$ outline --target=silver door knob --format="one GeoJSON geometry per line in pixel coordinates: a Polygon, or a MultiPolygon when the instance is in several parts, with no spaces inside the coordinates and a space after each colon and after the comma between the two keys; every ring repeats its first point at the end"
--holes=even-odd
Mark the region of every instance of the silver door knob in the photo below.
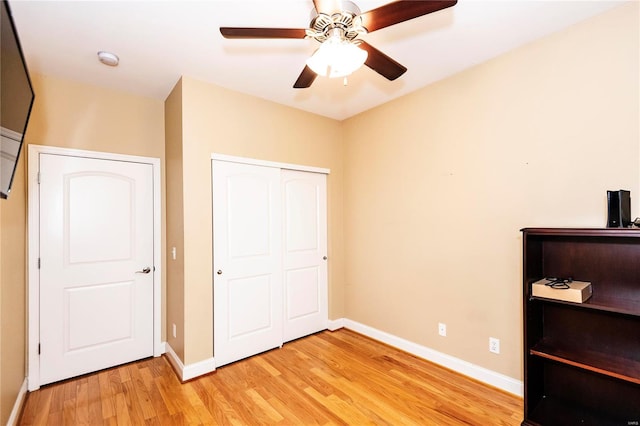
{"type": "Polygon", "coordinates": [[[218,275],[222,275],[222,270],[218,270],[217,273],[218,275]]]}
{"type": "Polygon", "coordinates": [[[136,273],[141,273],[146,274],[150,273],[151,269],[150,267],[145,267],[145,268],[139,271],[136,271],[136,273]]]}

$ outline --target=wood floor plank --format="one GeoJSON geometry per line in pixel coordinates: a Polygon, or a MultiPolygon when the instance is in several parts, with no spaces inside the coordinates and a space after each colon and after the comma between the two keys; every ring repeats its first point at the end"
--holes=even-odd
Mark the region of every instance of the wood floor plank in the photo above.
{"type": "Polygon", "coordinates": [[[112,394],[109,379],[109,373],[106,371],[102,371],[97,374],[99,383],[100,391],[100,396],[101,408],[103,420],[110,418],[115,417],[116,413],[115,408],[115,399],[112,394]]]}
{"type": "Polygon", "coordinates": [[[143,419],[147,420],[157,416],[149,393],[149,389],[146,385],[140,370],[136,364],[129,364],[128,368],[131,379],[131,390],[133,395],[134,395],[141,412],[140,414],[143,419]]]}
{"type": "Polygon", "coordinates": [[[253,389],[247,389],[245,392],[256,406],[265,414],[268,421],[265,423],[276,423],[284,420],[284,417],[270,404],[261,396],[259,392],[252,388],[253,389]]]}
{"type": "MultiPolygon", "coordinates": [[[[124,393],[119,393],[115,395],[116,411],[116,420],[118,425],[129,425],[133,424],[131,418],[129,408],[127,404],[126,399],[124,393]]],[[[71,423],[65,423],[66,424],[73,424],[71,423]]]]}
{"type": "Polygon", "coordinates": [[[281,375],[281,374],[280,370],[270,363],[263,357],[255,357],[251,360],[263,369],[272,376],[276,377],[281,375]]]}
{"type": "Polygon", "coordinates": [[[189,401],[189,399],[185,391],[186,387],[180,384],[180,383],[174,373],[170,375],[163,376],[156,379],[156,383],[161,384],[160,388],[163,390],[163,398],[165,402],[170,399],[172,407],[169,411],[174,417],[183,419],[188,424],[199,424],[200,422],[199,417],[196,411],[189,401]],[[180,414],[180,416],[175,415],[180,414]]]}
{"type": "Polygon", "coordinates": [[[278,398],[272,396],[267,399],[268,403],[284,417],[289,424],[304,425],[313,425],[317,424],[317,419],[311,418],[306,421],[298,415],[299,413],[294,412],[288,405],[278,398]]]}
{"type": "Polygon", "coordinates": [[[340,424],[340,419],[331,413],[327,412],[321,404],[313,400],[307,400],[304,390],[307,386],[299,386],[300,382],[294,381],[293,373],[287,371],[284,368],[282,375],[265,382],[257,389],[264,397],[273,400],[272,405],[277,406],[286,406],[287,410],[277,410],[282,413],[289,411],[295,414],[289,422],[296,424],[313,425],[318,424],[340,424]]]}
{"type": "Polygon", "coordinates": [[[201,424],[213,424],[213,418],[210,412],[206,408],[203,402],[195,390],[192,383],[186,383],[182,386],[185,396],[185,404],[188,403],[192,410],[194,415],[198,420],[201,424]]]}
{"type": "Polygon", "coordinates": [[[115,396],[123,392],[121,376],[119,369],[111,369],[107,371],[108,375],[108,381],[111,395],[114,397],[114,407],[115,405],[115,396]]]}
{"type": "Polygon", "coordinates": [[[251,399],[243,390],[247,388],[247,381],[241,374],[246,370],[243,366],[246,360],[237,364],[242,368],[225,369],[227,371],[220,371],[220,375],[225,378],[223,383],[218,382],[216,386],[217,390],[221,393],[228,402],[243,424],[259,423],[264,424],[267,420],[265,413],[256,406],[251,399]],[[229,385],[224,385],[224,383],[229,383],[229,385]]]}
{"type": "Polygon", "coordinates": [[[218,389],[217,385],[213,379],[214,375],[209,375],[202,379],[191,382],[194,389],[199,396],[204,405],[212,415],[215,424],[227,424],[242,425],[244,423],[224,396],[218,389]]]}
{"type": "Polygon", "coordinates": [[[378,418],[383,419],[387,419],[391,424],[398,425],[417,425],[418,423],[386,402],[384,398],[377,396],[372,393],[370,388],[365,387],[358,383],[355,383],[340,376],[334,375],[326,371],[319,368],[315,368],[310,371],[319,376],[336,387],[345,391],[351,398],[354,405],[371,407],[368,412],[375,413],[378,418]]]}
{"type": "MultiPolygon", "coordinates": [[[[370,359],[368,355],[364,357],[356,364],[352,363],[349,357],[349,353],[340,351],[329,355],[333,361],[327,364],[332,366],[333,373],[344,379],[344,383],[365,383],[369,393],[372,399],[376,398],[380,400],[390,401],[394,403],[394,410],[400,413],[405,413],[408,415],[417,416],[416,408],[427,404],[426,410],[431,410],[431,416],[439,417],[435,401],[432,405],[428,400],[422,400],[418,399],[415,393],[409,395],[404,385],[401,381],[392,378],[386,374],[386,370],[370,359]]],[[[316,350],[312,348],[304,349],[311,351],[316,350]]],[[[443,421],[447,419],[439,419],[439,421],[443,421]]]]}
{"type": "Polygon", "coordinates": [[[145,418],[137,392],[132,379],[128,379],[122,383],[123,387],[123,394],[124,398],[130,418],[133,424],[140,424],[144,422],[145,418]]]}
{"type": "Polygon", "coordinates": [[[103,419],[103,426],[118,426],[117,419],[117,418],[114,414],[114,416],[103,419]]]}
{"type": "MultiPolygon", "coordinates": [[[[157,418],[167,415],[169,415],[168,409],[165,403],[161,393],[156,382],[157,377],[151,376],[151,381],[147,383],[145,380],[145,386],[147,386],[148,393],[149,397],[154,409],[157,418]]],[[[165,360],[162,358],[158,358],[159,362],[165,360]]],[[[174,374],[171,370],[170,374],[174,374]]],[[[151,369],[148,371],[151,372],[151,369]]]]}
{"type": "Polygon", "coordinates": [[[519,425],[522,418],[522,399],[348,330],[321,332],[286,344],[280,348],[218,368],[215,372],[181,384],[165,357],[151,358],[46,386],[28,394],[18,425],[74,425],[78,424],[171,426],[178,425],[367,425],[497,425],[512,426],[519,425]]]}
{"type": "Polygon", "coordinates": [[[341,420],[350,425],[370,425],[374,424],[372,420],[363,413],[352,406],[350,402],[339,398],[334,395],[325,396],[320,393],[313,387],[308,387],[304,391],[318,402],[331,411],[340,413],[341,420]]]}
{"type": "Polygon", "coordinates": [[[50,405],[49,410],[50,415],[61,414],[63,410],[64,402],[64,391],[60,388],[51,388],[51,401],[50,405]]]}
{"type": "Polygon", "coordinates": [[[318,377],[313,375],[308,374],[309,369],[315,365],[312,360],[305,356],[303,352],[294,348],[289,348],[285,347],[277,351],[273,351],[267,354],[276,363],[281,365],[280,369],[285,372],[289,380],[296,384],[299,389],[305,389],[311,386],[324,396],[328,396],[333,393],[334,389],[318,377]]]}
{"type": "MultiPolygon", "coordinates": [[[[25,411],[29,413],[28,418],[31,422],[27,424],[39,425],[46,424],[50,411],[53,394],[53,389],[49,388],[50,389],[43,389],[43,392],[39,394],[37,400],[38,406],[32,410],[27,410],[25,406],[25,411]]],[[[61,413],[62,409],[58,412],[61,413]]]]}
{"type": "Polygon", "coordinates": [[[63,424],[64,424],[63,415],[63,410],[52,413],[50,413],[46,421],[46,425],[49,426],[57,426],[63,424]]]}
{"type": "Polygon", "coordinates": [[[75,403],[75,419],[76,424],[89,424],[89,409],[88,386],[88,378],[84,380],[77,384],[77,391],[75,403]]]}
{"type": "Polygon", "coordinates": [[[76,424],[76,403],[75,399],[65,399],[64,404],[62,415],[63,423],[66,425],[72,425],[76,424]]]}

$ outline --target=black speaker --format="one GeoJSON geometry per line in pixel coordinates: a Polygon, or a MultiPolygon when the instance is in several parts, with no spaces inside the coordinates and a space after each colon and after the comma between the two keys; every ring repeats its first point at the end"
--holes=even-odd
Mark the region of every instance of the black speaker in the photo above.
{"type": "Polygon", "coordinates": [[[630,196],[630,191],[624,190],[619,190],[617,191],[607,191],[607,200],[608,212],[607,227],[612,228],[629,227],[631,223],[630,196]]]}

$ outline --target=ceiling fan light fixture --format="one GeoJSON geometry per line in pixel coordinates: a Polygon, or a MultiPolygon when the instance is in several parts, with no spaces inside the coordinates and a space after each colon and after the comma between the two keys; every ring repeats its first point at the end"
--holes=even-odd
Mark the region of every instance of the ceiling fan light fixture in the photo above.
{"type": "Polygon", "coordinates": [[[361,67],[366,61],[368,54],[367,52],[357,47],[353,42],[336,37],[331,37],[321,45],[307,61],[307,65],[317,74],[326,77],[333,78],[344,77],[349,75],[361,67]]]}

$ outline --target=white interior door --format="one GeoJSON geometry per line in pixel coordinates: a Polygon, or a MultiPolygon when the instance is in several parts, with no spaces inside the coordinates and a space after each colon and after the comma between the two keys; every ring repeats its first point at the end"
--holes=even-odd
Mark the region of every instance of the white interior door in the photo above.
{"type": "Polygon", "coordinates": [[[328,317],[327,258],[326,174],[282,170],[283,206],[283,239],[284,337],[285,342],[326,329],[328,317]]]}
{"type": "Polygon", "coordinates": [[[151,164],[44,154],[40,154],[40,345],[40,385],[154,355],[153,302],[153,230],[153,172],[151,164]]]}
{"type": "Polygon", "coordinates": [[[281,345],[282,341],[282,319],[281,206],[280,169],[249,165],[213,160],[214,293],[214,356],[217,367],[281,345]]]}

